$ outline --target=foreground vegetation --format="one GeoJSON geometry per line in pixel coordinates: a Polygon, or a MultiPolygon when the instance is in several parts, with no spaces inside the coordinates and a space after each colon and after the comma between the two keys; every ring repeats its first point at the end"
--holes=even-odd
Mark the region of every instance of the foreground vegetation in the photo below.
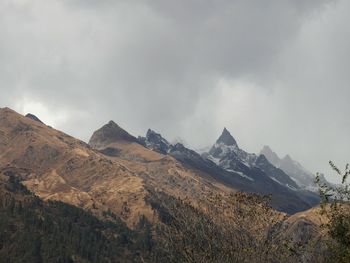
{"type": "Polygon", "coordinates": [[[209,195],[207,200],[192,203],[184,199],[178,199],[159,192],[150,192],[147,201],[153,208],[159,220],[151,224],[142,214],[138,223],[133,229],[128,228],[116,215],[106,210],[101,217],[97,218],[89,212],[61,202],[44,202],[27,190],[12,172],[0,174],[0,262],[79,262],[83,263],[94,262],[211,262],[226,263],[245,262],[350,262],[350,231],[349,186],[347,182],[349,167],[347,166],[344,173],[331,163],[334,170],[342,176],[342,187],[332,187],[318,181],[322,199],[322,211],[329,221],[324,225],[328,238],[320,237],[318,229],[312,232],[309,223],[300,226],[303,236],[287,235],[285,230],[289,227],[285,222],[285,216],[268,206],[270,197],[240,193],[233,194],[229,196],[209,195]]]}
{"type": "Polygon", "coordinates": [[[194,205],[187,201],[173,199],[160,194],[156,203],[161,206],[156,208],[160,213],[160,217],[163,223],[159,224],[156,229],[158,245],[155,249],[156,261],[161,262],[230,262],[279,262],[283,259],[290,258],[292,263],[292,255],[286,246],[277,244],[276,240],[277,236],[273,236],[271,225],[277,228],[282,216],[268,206],[268,197],[262,198],[257,195],[250,195],[242,193],[232,194],[228,199],[224,199],[220,196],[210,196],[210,203],[205,204],[201,203],[194,205]]]}
{"type": "Polygon", "coordinates": [[[79,208],[60,202],[44,202],[27,190],[18,180],[15,176],[11,175],[0,182],[0,262],[55,262],[59,263],[72,262],[136,262],[140,260],[140,251],[145,250],[143,230],[133,231],[116,218],[113,222],[100,220],[91,214],[79,208]]]}
{"type": "Polygon", "coordinates": [[[344,173],[332,162],[329,162],[332,168],[341,178],[341,186],[331,186],[324,183],[321,183],[319,174],[317,177],[317,181],[322,199],[321,205],[323,214],[328,218],[328,223],[324,225],[330,239],[327,242],[330,254],[326,262],[343,263],[350,263],[350,186],[347,180],[348,180],[350,173],[349,164],[346,165],[344,173]]]}

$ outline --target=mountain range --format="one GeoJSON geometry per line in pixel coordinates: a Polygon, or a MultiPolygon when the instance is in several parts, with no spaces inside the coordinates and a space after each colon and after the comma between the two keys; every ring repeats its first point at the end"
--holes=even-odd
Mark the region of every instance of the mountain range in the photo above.
{"type": "MultiPolygon", "coordinates": [[[[239,226],[244,228],[249,242],[250,238],[257,238],[261,234],[274,240],[289,232],[291,228],[310,229],[306,235],[301,231],[298,236],[287,236],[296,242],[306,242],[319,235],[320,220],[316,219],[314,206],[319,202],[318,195],[305,187],[281,165],[273,164],[270,156],[248,153],[239,147],[237,142],[226,128],[208,151],[200,154],[180,143],[172,144],[158,133],[149,129],[144,137],[136,137],[130,134],[112,120],[93,133],[88,143],[76,139],[45,124],[33,114],[23,116],[8,108],[0,108],[0,184],[2,188],[0,213],[4,212],[8,218],[19,217],[15,208],[9,216],[7,207],[11,202],[24,204],[28,200],[29,207],[35,207],[40,222],[42,213],[66,215],[66,207],[52,208],[52,202],[59,202],[80,209],[73,213],[88,213],[85,220],[111,221],[124,231],[135,231],[141,226],[167,224],[171,211],[166,200],[177,203],[176,207],[186,208],[188,202],[195,211],[194,216],[207,211],[201,207],[209,207],[219,198],[223,204],[228,204],[233,197],[236,215],[243,213],[255,218],[254,228],[249,220],[243,220],[239,226]],[[254,201],[256,194],[271,196],[271,207],[266,207],[254,201]],[[29,198],[27,190],[39,199],[29,198]],[[259,215],[259,220],[253,216],[259,215]],[[255,227],[261,227],[258,232],[255,227]],[[19,186],[12,182],[19,182],[19,186]]],[[[73,262],[94,262],[89,254],[81,251],[79,246],[74,245],[71,252],[64,250],[68,253],[76,253],[86,261],[73,260],[73,262]]],[[[112,227],[98,223],[99,232],[95,235],[103,234],[103,229],[112,227]]],[[[151,233],[136,238],[144,238],[142,242],[149,242],[151,233]]],[[[5,254],[12,249],[4,245],[0,250],[5,254]]],[[[73,217],[66,217],[70,224],[77,221],[73,217]]],[[[37,229],[34,233],[41,233],[47,229],[37,229]]],[[[148,250],[143,247],[141,254],[146,255],[148,250]]],[[[114,236],[118,236],[119,230],[113,230],[114,236]]],[[[212,223],[218,220],[214,215],[212,223]]],[[[138,234],[132,234],[134,240],[138,234]]],[[[114,260],[102,262],[119,262],[114,260]]],[[[124,254],[131,252],[125,249],[124,254]]],[[[130,246],[135,243],[129,241],[130,246]]],[[[24,236],[22,242],[27,240],[24,236]]]]}
{"type": "Polygon", "coordinates": [[[236,141],[225,127],[222,133],[209,151],[201,154],[201,155],[179,143],[172,145],[158,133],[149,129],[145,137],[139,137],[138,140],[144,146],[159,153],[172,156],[183,164],[206,173],[217,180],[230,187],[248,192],[263,194],[272,194],[272,204],[275,208],[288,213],[293,213],[304,210],[313,206],[319,202],[318,194],[301,187],[286,173],[281,169],[273,165],[263,154],[257,155],[248,153],[240,149],[236,141]]]}

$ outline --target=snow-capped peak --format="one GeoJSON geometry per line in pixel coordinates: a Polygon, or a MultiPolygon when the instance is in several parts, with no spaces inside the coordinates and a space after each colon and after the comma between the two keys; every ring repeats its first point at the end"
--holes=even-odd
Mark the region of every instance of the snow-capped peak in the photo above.
{"type": "Polygon", "coordinates": [[[216,142],[212,147],[209,152],[207,158],[208,157],[222,168],[226,170],[229,169],[236,169],[238,162],[246,167],[250,167],[254,162],[256,158],[256,155],[250,154],[239,148],[236,141],[232,136],[228,130],[224,128],[223,132],[216,142]]]}

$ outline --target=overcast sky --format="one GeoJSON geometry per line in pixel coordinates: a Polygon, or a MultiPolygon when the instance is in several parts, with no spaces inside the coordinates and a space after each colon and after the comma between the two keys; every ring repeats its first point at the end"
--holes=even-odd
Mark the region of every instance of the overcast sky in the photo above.
{"type": "Polygon", "coordinates": [[[328,171],[328,159],[342,166],[350,160],[350,105],[350,0],[306,0],[141,0],[0,0],[0,107],[8,106],[23,114],[31,112],[52,126],[87,141],[94,130],[112,119],[134,135],[144,135],[148,127],[158,131],[171,141],[179,137],[194,149],[212,145],[224,127],[229,129],[242,148],[250,152],[259,152],[263,145],[268,145],[282,156],[288,153],[312,171],[328,171]]]}

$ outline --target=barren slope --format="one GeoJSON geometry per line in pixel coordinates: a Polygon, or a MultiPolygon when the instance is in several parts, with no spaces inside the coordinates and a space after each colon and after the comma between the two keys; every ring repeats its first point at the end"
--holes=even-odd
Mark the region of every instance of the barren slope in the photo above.
{"type": "Polygon", "coordinates": [[[120,133],[123,140],[109,145],[121,153],[114,156],[107,156],[93,149],[85,143],[32,119],[21,115],[8,108],[2,108],[0,112],[0,167],[1,171],[14,172],[21,175],[23,182],[29,189],[45,200],[51,199],[58,200],[90,210],[97,214],[110,210],[131,225],[138,222],[139,216],[143,214],[152,221],[155,217],[150,205],[145,201],[150,192],[161,191],[172,196],[190,199],[194,202],[198,200],[204,200],[208,194],[215,193],[224,194],[233,190],[208,179],[205,174],[185,168],[172,157],[162,155],[149,150],[134,141],[126,133],[120,133]]]}
{"type": "Polygon", "coordinates": [[[25,185],[32,191],[45,200],[49,199],[60,200],[92,211],[98,214],[109,209],[132,225],[138,220],[140,214],[144,214],[150,218],[153,216],[153,210],[145,203],[144,199],[147,194],[143,181],[140,177],[136,176],[122,164],[116,160],[110,160],[103,155],[93,150],[86,144],[65,134],[17,113],[7,108],[0,109],[0,168],[4,171],[20,173],[25,185]]]}

